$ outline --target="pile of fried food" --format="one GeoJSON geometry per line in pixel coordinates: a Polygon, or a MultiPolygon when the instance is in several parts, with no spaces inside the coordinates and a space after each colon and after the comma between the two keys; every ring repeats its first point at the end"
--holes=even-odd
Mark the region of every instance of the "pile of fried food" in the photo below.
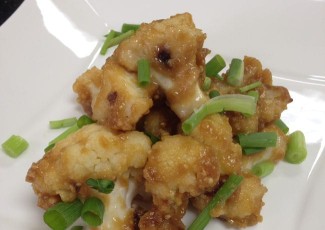
{"type": "Polygon", "coordinates": [[[227,72],[220,78],[212,78],[211,88],[207,91],[201,90],[205,74],[205,58],[211,52],[203,46],[206,35],[194,25],[190,14],[184,13],[165,19],[142,24],[134,35],[120,43],[112,55],[100,69],[93,67],[80,76],[73,85],[73,89],[78,96],[77,100],[82,106],[84,110],[96,123],[85,126],[58,143],[36,163],[33,163],[27,174],[26,180],[31,183],[38,198],[38,205],[45,209],[61,201],[67,202],[92,196],[100,198],[105,205],[104,223],[95,229],[185,229],[182,219],[190,205],[199,211],[203,209],[228,176],[234,173],[243,176],[243,180],[239,187],[226,202],[214,208],[211,212],[212,216],[237,227],[244,227],[254,225],[262,221],[261,209],[264,204],[263,197],[267,190],[259,177],[252,174],[250,170],[254,164],[266,159],[276,163],[283,159],[286,149],[287,137],[274,123],[292,100],[286,88],[272,85],[272,73],[267,69],[263,69],[261,64],[256,58],[244,57],[244,76],[242,86],[258,81],[263,83],[256,88],[259,94],[255,115],[249,116],[236,112],[223,112],[207,116],[190,134],[184,135],[180,125],[197,109],[209,100],[209,91],[218,90],[221,95],[240,93],[237,87],[227,84],[227,72]],[[236,134],[273,131],[277,134],[276,146],[252,155],[243,155],[241,147],[234,138],[236,134]],[[137,61],[143,58],[149,60],[151,69],[151,83],[144,88],[137,83],[137,61]],[[103,194],[87,186],[84,182],[89,178],[114,180],[115,184],[113,192],[109,194],[103,194]],[[152,143],[148,133],[160,139],[156,143],[152,143]]]}

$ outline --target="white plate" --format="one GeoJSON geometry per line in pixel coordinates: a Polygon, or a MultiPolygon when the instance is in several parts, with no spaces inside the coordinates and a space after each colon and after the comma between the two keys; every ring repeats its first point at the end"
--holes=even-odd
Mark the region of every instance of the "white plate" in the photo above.
{"type": "MultiPolygon", "coordinates": [[[[68,1],[52,0],[26,0],[9,20],[0,27],[0,144],[12,134],[18,134],[26,138],[30,144],[30,148],[17,159],[13,159],[0,152],[0,229],[19,230],[23,229],[34,230],[47,229],[42,220],[42,210],[36,207],[36,198],[29,183],[24,182],[26,173],[32,162],[41,158],[47,142],[61,131],[48,130],[48,120],[80,115],[82,111],[76,103],[71,87],[76,77],[85,71],[91,65],[104,63],[104,57],[98,57],[98,51],[102,43],[102,35],[112,28],[117,29],[125,22],[133,23],[148,22],[154,19],[165,18],[177,13],[188,11],[192,13],[197,26],[209,35],[204,46],[215,52],[222,54],[228,61],[233,57],[253,56],[259,58],[265,67],[270,68],[274,75],[274,83],[288,87],[294,100],[283,115],[283,119],[289,126],[292,131],[299,129],[304,131],[308,145],[309,156],[302,165],[293,165],[281,162],[271,176],[262,180],[269,190],[265,198],[265,205],[262,211],[264,222],[247,229],[283,229],[287,230],[308,229],[325,229],[325,221],[322,219],[325,211],[325,166],[324,151],[325,137],[325,0],[305,1],[290,0],[286,1],[240,0],[216,1],[179,1],[169,0],[159,1],[145,0],[129,1],[72,0],[68,1]]],[[[229,229],[218,221],[212,221],[206,229],[229,229]]],[[[186,219],[186,223],[190,222],[194,215],[190,214],[186,219]]]]}

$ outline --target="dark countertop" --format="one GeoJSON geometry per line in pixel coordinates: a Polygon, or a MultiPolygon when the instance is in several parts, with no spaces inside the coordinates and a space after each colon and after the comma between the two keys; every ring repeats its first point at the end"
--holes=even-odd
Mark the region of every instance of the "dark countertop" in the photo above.
{"type": "Polygon", "coordinates": [[[10,17],[21,4],[24,1],[22,0],[0,0],[0,26],[10,17]]]}

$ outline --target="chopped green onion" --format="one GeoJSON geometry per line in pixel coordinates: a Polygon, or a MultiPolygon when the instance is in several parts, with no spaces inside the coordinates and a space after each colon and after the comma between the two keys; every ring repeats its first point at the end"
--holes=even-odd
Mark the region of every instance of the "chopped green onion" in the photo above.
{"type": "Polygon", "coordinates": [[[226,64],[223,58],[219,55],[215,55],[205,66],[206,76],[211,77],[216,77],[221,70],[226,66],[226,64]]]}
{"type": "Polygon", "coordinates": [[[18,135],[11,135],[3,144],[2,142],[2,147],[5,153],[11,157],[13,158],[17,158],[19,156],[27,149],[29,145],[27,141],[22,137],[18,135]]]}
{"type": "Polygon", "coordinates": [[[86,115],[82,115],[81,118],[80,116],[77,122],[77,126],[80,128],[81,128],[86,125],[90,124],[95,123],[95,121],[91,119],[91,118],[86,115]]]}
{"type": "Polygon", "coordinates": [[[302,132],[299,130],[290,134],[289,136],[286,153],[285,154],[285,160],[290,163],[294,164],[298,164],[304,161],[307,156],[307,151],[305,138],[303,132],[302,132]]]}
{"type": "Polygon", "coordinates": [[[261,177],[265,177],[272,173],[275,167],[275,164],[273,162],[269,161],[263,161],[256,164],[252,167],[251,172],[257,176],[263,178],[261,177]]]}
{"type": "Polygon", "coordinates": [[[77,131],[79,128],[77,124],[74,124],[74,125],[65,130],[65,131],[55,138],[49,142],[49,146],[53,144],[55,144],[60,141],[64,139],[71,134],[77,131]]]}
{"type": "Polygon", "coordinates": [[[254,97],[256,102],[258,101],[259,96],[259,92],[256,90],[251,90],[253,91],[249,91],[247,94],[247,95],[252,96],[254,97]]]}
{"type": "Polygon", "coordinates": [[[113,30],[111,30],[106,36],[106,38],[101,48],[100,53],[101,55],[105,55],[108,49],[109,47],[110,49],[111,40],[116,36],[116,32],[113,30]]]}
{"type": "Polygon", "coordinates": [[[45,153],[49,152],[55,145],[55,143],[51,143],[53,144],[49,144],[44,150],[45,153]]]}
{"type": "Polygon", "coordinates": [[[219,91],[215,90],[211,90],[209,93],[209,97],[210,99],[215,97],[220,96],[220,95],[219,91]]]}
{"type": "Polygon", "coordinates": [[[138,75],[138,84],[143,87],[148,85],[150,82],[150,76],[151,78],[150,69],[150,64],[148,60],[144,59],[139,59],[137,63],[138,75]]]}
{"type": "Polygon", "coordinates": [[[100,53],[103,55],[105,55],[107,51],[107,49],[119,44],[119,43],[128,38],[134,34],[134,30],[130,30],[126,32],[119,35],[115,37],[114,32],[115,31],[111,31],[109,34],[108,34],[104,43],[105,47],[101,49],[100,53]],[[112,32],[111,36],[110,34],[112,32]]]}
{"type": "Polygon", "coordinates": [[[80,217],[82,208],[82,203],[78,198],[77,200],[76,200],[72,202],[63,203],[65,202],[60,202],[56,204],[48,209],[46,211],[43,216],[44,221],[51,229],[56,230],[62,230],[66,229],[71,225],[80,217]]]}
{"type": "Polygon", "coordinates": [[[272,147],[276,146],[277,140],[277,134],[274,132],[255,132],[257,133],[241,134],[238,135],[239,143],[240,144],[242,148],[248,147],[249,148],[254,148],[259,147],[261,148],[272,147]]]}
{"type": "MultiPolygon", "coordinates": [[[[115,30],[111,30],[110,33],[112,31],[115,33],[114,37],[116,37],[122,34],[123,33],[115,30]]],[[[104,37],[105,37],[109,36],[109,32],[108,34],[105,34],[104,37]]]]}
{"type": "Polygon", "coordinates": [[[240,88],[239,89],[240,92],[243,93],[256,88],[262,85],[262,82],[261,81],[257,81],[255,82],[250,84],[242,87],[240,88]]]}
{"type": "Polygon", "coordinates": [[[85,115],[82,115],[77,121],[77,123],[76,123],[67,129],[62,133],[58,136],[49,142],[49,146],[45,149],[47,150],[50,149],[53,144],[55,144],[60,141],[64,139],[71,134],[75,132],[81,128],[85,125],[86,125],[96,122],[92,120],[92,119],[85,115]]]}
{"type": "Polygon", "coordinates": [[[125,23],[122,25],[121,32],[124,33],[132,30],[134,31],[138,30],[140,26],[139,24],[131,24],[125,23]]]}
{"type": "Polygon", "coordinates": [[[86,201],[85,201],[81,211],[81,215],[82,219],[90,226],[93,227],[101,225],[103,221],[103,217],[105,209],[103,202],[99,199],[95,197],[89,197],[91,198],[87,198],[86,201]]]}
{"type": "Polygon", "coordinates": [[[207,77],[205,77],[202,87],[203,92],[204,91],[208,91],[210,89],[211,85],[211,78],[207,77]]]}
{"type": "Polygon", "coordinates": [[[104,179],[97,179],[89,178],[86,182],[86,184],[92,188],[97,190],[102,193],[108,194],[112,192],[114,188],[114,184],[115,185],[113,181],[104,179]]]}
{"type": "Polygon", "coordinates": [[[145,135],[147,135],[150,139],[152,143],[153,144],[154,144],[159,141],[160,141],[160,138],[156,136],[149,132],[145,131],[145,133],[144,131],[145,135]]]}
{"type": "Polygon", "coordinates": [[[279,128],[280,128],[281,131],[285,134],[287,134],[289,131],[289,127],[280,119],[276,119],[278,120],[274,121],[274,124],[279,128]]]}
{"type": "Polygon", "coordinates": [[[70,117],[72,118],[68,118],[60,120],[54,120],[49,122],[50,128],[52,129],[56,129],[60,128],[69,127],[73,125],[77,122],[77,118],[75,117],[70,117]]]}
{"type": "Polygon", "coordinates": [[[240,59],[235,58],[233,59],[232,59],[228,73],[227,79],[227,83],[232,86],[239,86],[242,84],[244,73],[244,62],[240,59]]]}
{"type": "Polygon", "coordinates": [[[84,227],[82,226],[74,226],[69,229],[71,230],[83,230],[84,227]]]}
{"type": "Polygon", "coordinates": [[[208,204],[201,212],[188,228],[188,230],[203,230],[212,218],[210,214],[211,210],[215,208],[218,204],[225,202],[236,190],[240,184],[243,179],[243,177],[239,175],[231,174],[226,181],[220,188],[209,203],[208,204]]]}
{"type": "Polygon", "coordinates": [[[217,113],[224,111],[235,111],[251,115],[255,113],[256,109],[256,103],[254,98],[250,96],[238,94],[226,94],[228,95],[223,95],[212,98],[204,104],[187,119],[183,122],[182,127],[183,133],[187,134],[191,133],[194,128],[206,117],[209,115],[217,113]]]}
{"type": "Polygon", "coordinates": [[[243,154],[246,155],[251,155],[262,151],[266,149],[262,147],[245,147],[247,148],[243,148],[243,154]]]}

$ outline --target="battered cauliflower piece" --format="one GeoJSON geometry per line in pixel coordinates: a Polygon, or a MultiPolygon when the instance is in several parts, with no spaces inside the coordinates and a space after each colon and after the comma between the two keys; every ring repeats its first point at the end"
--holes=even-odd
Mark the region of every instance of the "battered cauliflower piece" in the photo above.
{"type": "MultiPolygon", "coordinates": [[[[217,158],[213,152],[209,147],[202,144],[189,136],[176,135],[172,136],[164,136],[161,141],[154,144],[148,157],[148,161],[144,169],[145,187],[147,192],[151,193],[153,197],[153,202],[154,208],[148,213],[141,218],[140,223],[145,226],[153,222],[181,223],[181,219],[185,213],[189,198],[200,195],[208,189],[212,189],[216,184],[219,178],[219,170],[217,158]]],[[[165,228],[156,228],[160,230],[165,228]]],[[[162,227],[165,224],[161,223],[162,227]]],[[[181,224],[176,225],[181,227],[181,224]]]]}
{"type": "MultiPolygon", "coordinates": [[[[234,193],[228,198],[224,204],[221,204],[212,209],[210,213],[212,217],[220,218],[226,221],[231,225],[238,227],[245,227],[257,224],[257,223],[262,221],[262,217],[260,214],[261,208],[263,207],[264,203],[262,199],[267,190],[262,184],[260,178],[252,174],[247,173],[242,175],[244,178],[240,185],[234,193]]],[[[192,204],[201,211],[212,198],[214,194],[211,192],[192,199],[192,204]]]]}
{"type": "MultiPolygon", "coordinates": [[[[232,127],[234,135],[242,133],[251,133],[260,131],[267,125],[280,118],[281,114],[287,108],[287,104],[293,101],[288,91],[285,87],[277,86],[272,85],[272,73],[267,69],[263,69],[260,61],[255,58],[244,56],[244,77],[242,86],[251,84],[258,81],[262,82],[262,85],[256,88],[259,94],[259,97],[257,102],[256,113],[250,117],[237,112],[226,112],[226,114],[229,118],[229,122],[232,127]]],[[[212,85],[211,90],[218,90],[222,94],[240,93],[239,88],[228,85],[226,79],[228,74],[224,74],[224,80],[214,79],[212,85]]]]}
{"type": "Polygon", "coordinates": [[[226,116],[219,114],[215,114],[207,117],[195,128],[191,134],[195,139],[211,147],[213,150],[218,160],[218,163],[220,167],[220,173],[223,175],[228,175],[232,173],[236,173],[240,172],[241,168],[241,163],[242,153],[240,145],[233,142],[233,138],[232,129],[230,125],[226,116]]]}
{"type": "Polygon", "coordinates": [[[137,60],[144,58],[150,62],[152,76],[152,80],[160,86],[164,92],[167,98],[168,104],[181,120],[187,118],[191,113],[209,98],[200,90],[200,78],[204,77],[203,75],[205,67],[205,57],[208,51],[202,47],[206,36],[202,31],[196,28],[189,13],[179,14],[168,19],[155,21],[149,24],[143,23],[137,31],[135,35],[124,41],[118,46],[113,55],[121,65],[131,72],[137,72],[137,60]]]}
{"type": "Polygon", "coordinates": [[[128,72],[111,59],[108,59],[107,63],[103,66],[102,70],[99,70],[95,67],[80,76],[73,85],[74,90],[78,95],[77,101],[81,104],[86,112],[95,120],[100,124],[104,125],[112,129],[119,130],[134,130],[137,122],[143,115],[149,112],[149,110],[153,104],[151,97],[155,87],[141,88],[137,83],[137,77],[136,73],[128,72]]]}
{"type": "Polygon", "coordinates": [[[250,155],[243,155],[242,160],[242,171],[248,171],[256,164],[263,161],[269,161],[274,163],[275,164],[277,163],[284,158],[285,154],[287,148],[288,136],[283,133],[281,129],[279,129],[276,125],[272,124],[273,125],[269,125],[262,130],[262,132],[273,132],[277,134],[277,139],[276,146],[267,148],[261,152],[250,155]]]}
{"type": "Polygon", "coordinates": [[[131,169],[143,168],[147,159],[147,155],[151,147],[151,142],[149,138],[142,133],[135,131],[124,133],[114,133],[106,128],[97,124],[92,124],[83,127],[78,131],[55,145],[53,149],[46,153],[43,158],[36,163],[33,163],[27,174],[26,180],[31,183],[35,192],[38,196],[38,205],[43,208],[47,208],[61,200],[65,202],[72,201],[77,198],[79,189],[85,182],[88,178],[114,180],[130,170],[131,169]]]}

